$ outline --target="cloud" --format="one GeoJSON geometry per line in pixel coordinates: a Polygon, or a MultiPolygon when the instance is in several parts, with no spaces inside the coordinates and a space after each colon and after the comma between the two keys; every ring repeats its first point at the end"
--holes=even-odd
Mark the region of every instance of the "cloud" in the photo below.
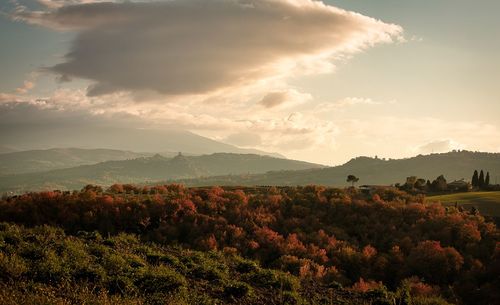
{"type": "Polygon", "coordinates": [[[325,67],[331,67],[332,58],[361,51],[378,43],[389,42],[401,35],[401,27],[311,0],[174,0],[163,2],[139,2],[105,3],[83,0],[67,2],[74,5],[63,5],[64,1],[42,0],[48,11],[31,11],[21,7],[12,14],[12,18],[58,30],[69,30],[78,32],[71,49],[65,57],[65,61],[48,69],[60,75],[62,79],[81,78],[95,82],[88,90],[88,96],[97,96],[120,91],[152,91],[167,95],[192,95],[207,94],[252,84],[264,80],[273,80],[306,73],[324,72],[325,67]]]}
{"type": "Polygon", "coordinates": [[[394,104],[397,102],[393,100],[388,102],[376,101],[370,98],[348,97],[332,103],[320,103],[315,107],[316,111],[321,112],[326,112],[342,110],[352,106],[362,105],[373,106],[375,105],[394,104]]]}
{"type": "Polygon", "coordinates": [[[16,88],[16,92],[20,94],[24,94],[26,93],[33,88],[34,88],[35,84],[33,82],[29,81],[24,81],[23,86],[16,88]]]}
{"type": "Polygon", "coordinates": [[[38,3],[50,9],[55,9],[70,5],[86,4],[95,3],[111,2],[115,2],[117,1],[107,0],[37,0],[38,3]]]}
{"type": "Polygon", "coordinates": [[[225,142],[236,145],[242,147],[254,147],[258,146],[262,144],[262,140],[260,135],[254,133],[248,132],[240,132],[238,133],[232,134],[228,136],[224,139],[225,142]]]}
{"type": "Polygon", "coordinates": [[[266,95],[257,103],[266,108],[274,108],[280,106],[285,106],[289,107],[298,105],[312,100],[313,99],[311,95],[306,93],[299,92],[295,90],[290,90],[284,91],[271,92],[266,95]]]}
{"type": "Polygon", "coordinates": [[[286,102],[287,98],[288,97],[286,92],[272,92],[263,97],[263,98],[259,103],[265,107],[268,108],[272,108],[286,102]]]}
{"type": "Polygon", "coordinates": [[[377,105],[381,104],[381,102],[377,102],[372,100],[373,99],[367,98],[350,97],[339,100],[335,104],[336,106],[341,107],[357,105],[377,105]]]}
{"type": "Polygon", "coordinates": [[[418,148],[418,151],[422,153],[431,153],[448,152],[455,149],[463,149],[464,145],[458,143],[452,140],[448,139],[444,140],[438,140],[427,143],[423,145],[418,148]]]}

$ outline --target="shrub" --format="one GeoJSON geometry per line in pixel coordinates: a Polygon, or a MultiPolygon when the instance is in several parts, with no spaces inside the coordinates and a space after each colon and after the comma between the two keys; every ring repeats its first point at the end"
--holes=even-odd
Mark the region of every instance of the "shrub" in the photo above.
{"type": "Polygon", "coordinates": [[[234,282],[224,287],[224,294],[229,297],[240,298],[245,297],[251,295],[252,291],[252,290],[251,286],[246,283],[242,282],[234,282]]]}
{"type": "Polygon", "coordinates": [[[28,271],[28,267],[25,261],[20,257],[16,254],[10,255],[6,255],[0,252],[0,278],[6,280],[17,280],[22,276],[28,271]]]}
{"type": "Polygon", "coordinates": [[[103,266],[106,270],[109,275],[117,275],[125,273],[129,269],[129,265],[128,263],[123,256],[114,253],[110,253],[103,258],[103,266]]]}
{"type": "Polygon", "coordinates": [[[186,279],[180,274],[176,272],[172,269],[168,267],[164,266],[155,266],[147,269],[147,271],[141,276],[137,282],[137,284],[141,289],[143,291],[149,293],[165,293],[174,291],[186,285],[186,279]]]}
{"type": "Polygon", "coordinates": [[[300,285],[299,281],[294,277],[289,274],[273,270],[265,269],[260,269],[244,276],[244,279],[248,282],[260,287],[267,288],[277,288],[282,289],[286,291],[293,291],[297,290],[300,285]]]}
{"type": "Polygon", "coordinates": [[[75,270],[74,275],[74,279],[77,281],[83,281],[96,284],[101,284],[106,278],[106,272],[102,266],[98,265],[90,264],[86,264],[88,265],[82,265],[78,267],[79,268],[75,270]]]}
{"type": "Polygon", "coordinates": [[[122,275],[116,275],[108,277],[107,283],[107,287],[109,291],[111,294],[115,294],[126,295],[131,293],[135,290],[135,286],[133,280],[130,278],[126,276],[122,275]]]}
{"type": "Polygon", "coordinates": [[[197,277],[210,281],[221,280],[224,278],[224,274],[213,266],[208,266],[200,265],[195,267],[195,268],[191,270],[191,274],[196,277],[197,277]]]}
{"type": "Polygon", "coordinates": [[[248,273],[256,271],[259,268],[256,262],[249,260],[241,259],[237,261],[235,268],[239,273],[248,273]]]}
{"type": "Polygon", "coordinates": [[[46,250],[43,258],[36,263],[31,271],[33,274],[33,278],[37,281],[45,283],[51,283],[53,284],[62,282],[69,279],[72,271],[66,262],[52,250],[46,250]]]}

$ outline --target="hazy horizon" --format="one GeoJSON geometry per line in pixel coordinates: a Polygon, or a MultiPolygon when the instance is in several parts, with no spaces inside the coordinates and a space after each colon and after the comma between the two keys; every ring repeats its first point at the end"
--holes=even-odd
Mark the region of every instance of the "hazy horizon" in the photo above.
{"type": "MultiPolygon", "coordinates": [[[[89,0],[14,0],[0,4],[0,146],[21,149],[63,147],[104,148],[150,151],[149,147],[161,148],[162,135],[174,130],[183,130],[232,146],[282,154],[288,158],[336,166],[358,156],[397,158],[462,149],[473,151],[500,152],[500,92],[496,87],[500,79],[500,21],[495,17],[500,8],[499,1],[440,0],[431,2],[386,0],[326,1],[294,0],[230,0],[111,1],[89,0]],[[129,149],[143,145],[144,150],[129,149]]],[[[211,146],[212,151],[223,146],[195,136],[183,145],[211,146]]]]}

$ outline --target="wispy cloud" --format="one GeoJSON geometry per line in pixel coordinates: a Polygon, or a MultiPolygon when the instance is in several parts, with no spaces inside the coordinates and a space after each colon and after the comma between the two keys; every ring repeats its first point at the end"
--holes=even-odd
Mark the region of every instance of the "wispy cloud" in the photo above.
{"type": "Polygon", "coordinates": [[[267,93],[259,102],[259,104],[266,108],[274,108],[286,106],[287,107],[291,107],[306,103],[314,99],[311,94],[303,93],[293,89],[290,89],[286,91],[280,91],[267,93]]]}
{"type": "Polygon", "coordinates": [[[21,87],[16,88],[16,92],[20,94],[24,94],[26,93],[33,88],[34,88],[35,85],[34,82],[26,80],[21,87]]]}
{"type": "Polygon", "coordinates": [[[445,139],[443,140],[435,140],[425,144],[418,147],[418,151],[425,154],[430,153],[448,152],[455,149],[464,149],[465,145],[459,143],[451,139],[445,139]]]}

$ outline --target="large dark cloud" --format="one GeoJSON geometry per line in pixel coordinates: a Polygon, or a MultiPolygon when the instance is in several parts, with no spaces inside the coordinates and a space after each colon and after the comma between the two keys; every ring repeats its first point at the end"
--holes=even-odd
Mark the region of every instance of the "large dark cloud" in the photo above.
{"type": "Polygon", "coordinates": [[[402,31],[400,27],[388,24],[357,14],[341,10],[316,1],[302,0],[174,0],[163,2],[111,3],[93,3],[56,7],[44,12],[18,11],[13,16],[27,22],[62,30],[78,31],[71,50],[65,57],[65,61],[49,69],[66,79],[75,77],[92,80],[96,83],[89,88],[88,95],[100,95],[117,91],[133,91],[150,90],[164,94],[202,94],[250,83],[286,72],[278,67],[283,61],[296,62],[306,57],[323,56],[337,52],[353,52],[382,41],[387,41],[402,31]]]}

